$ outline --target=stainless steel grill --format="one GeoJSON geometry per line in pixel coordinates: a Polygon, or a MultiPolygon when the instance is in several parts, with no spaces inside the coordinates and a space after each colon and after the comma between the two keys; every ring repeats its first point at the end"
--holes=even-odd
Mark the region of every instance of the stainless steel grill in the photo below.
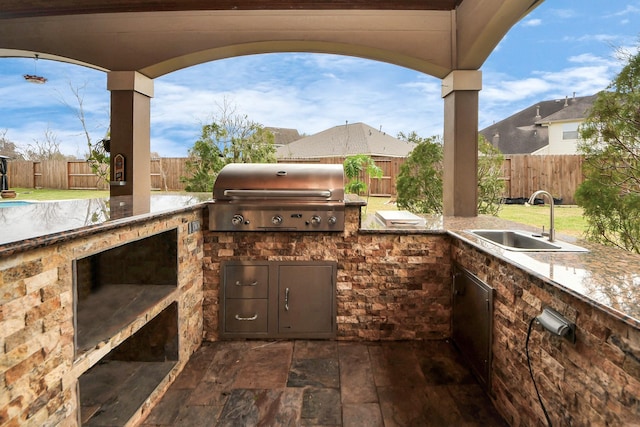
{"type": "Polygon", "coordinates": [[[220,231],[344,231],[344,173],[342,165],[281,164],[229,164],[221,170],[214,185],[213,194],[213,201],[209,206],[209,230],[220,231]]]}

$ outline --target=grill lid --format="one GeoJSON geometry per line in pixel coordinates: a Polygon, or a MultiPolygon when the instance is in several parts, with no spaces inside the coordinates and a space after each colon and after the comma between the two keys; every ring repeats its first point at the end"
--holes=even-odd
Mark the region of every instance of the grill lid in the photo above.
{"type": "Polygon", "coordinates": [[[265,199],[288,199],[308,201],[314,200],[321,201],[344,201],[344,173],[342,165],[328,164],[300,164],[270,163],[268,164],[228,164],[220,172],[214,184],[213,197],[216,202],[225,201],[235,201],[265,199]]]}

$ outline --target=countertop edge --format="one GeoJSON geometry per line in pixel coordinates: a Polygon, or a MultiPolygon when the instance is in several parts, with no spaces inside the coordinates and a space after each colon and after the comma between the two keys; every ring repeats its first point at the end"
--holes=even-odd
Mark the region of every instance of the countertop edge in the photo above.
{"type": "Polygon", "coordinates": [[[200,209],[204,209],[206,202],[200,202],[192,205],[179,208],[174,208],[161,211],[112,220],[99,224],[93,224],[74,229],[67,231],[63,231],[35,238],[22,240],[8,243],[0,245],[0,257],[6,257],[14,255],[18,253],[41,248],[52,245],[66,242],[74,239],[81,238],[108,231],[125,226],[139,224],[160,218],[200,209]]]}

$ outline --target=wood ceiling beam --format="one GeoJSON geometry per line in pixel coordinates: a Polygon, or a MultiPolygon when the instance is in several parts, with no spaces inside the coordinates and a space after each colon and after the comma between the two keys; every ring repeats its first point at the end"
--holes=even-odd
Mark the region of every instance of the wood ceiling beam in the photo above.
{"type": "Polygon", "coordinates": [[[3,0],[0,4],[0,19],[23,18],[32,17],[108,13],[165,11],[214,10],[392,10],[454,10],[463,0],[283,0],[106,0],[3,0]]]}

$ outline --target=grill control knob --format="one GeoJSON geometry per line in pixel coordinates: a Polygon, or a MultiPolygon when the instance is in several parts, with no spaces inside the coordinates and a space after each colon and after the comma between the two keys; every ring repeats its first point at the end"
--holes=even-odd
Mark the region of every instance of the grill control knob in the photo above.
{"type": "Polygon", "coordinates": [[[283,219],[280,215],[274,215],[271,220],[273,225],[278,225],[282,223],[283,219]]]}
{"type": "Polygon", "coordinates": [[[335,225],[337,222],[337,218],[334,216],[330,216],[327,221],[328,221],[329,225],[335,225]]]}
{"type": "Polygon", "coordinates": [[[231,220],[231,223],[235,226],[241,225],[244,221],[244,217],[242,215],[238,214],[237,214],[233,216],[231,220]]]}
{"type": "Polygon", "coordinates": [[[319,225],[321,222],[321,217],[317,215],[313,215],[311,218],[310,223],[313,225],[319,225]]]}

